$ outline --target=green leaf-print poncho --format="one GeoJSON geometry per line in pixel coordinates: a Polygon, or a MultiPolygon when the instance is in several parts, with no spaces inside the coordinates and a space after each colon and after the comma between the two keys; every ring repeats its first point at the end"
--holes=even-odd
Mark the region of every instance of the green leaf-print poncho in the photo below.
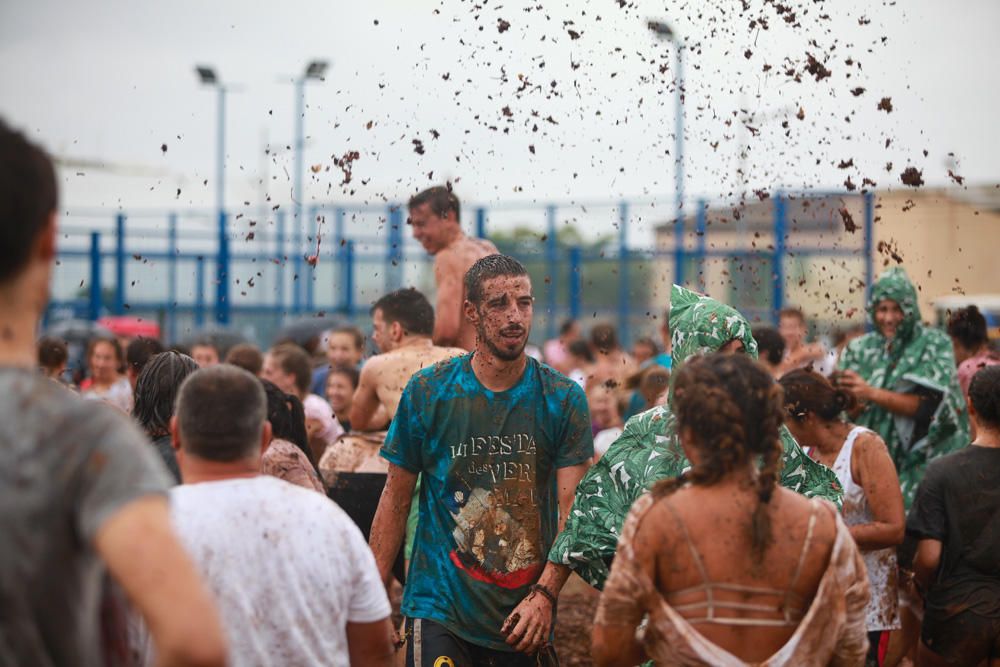
{"type": "Polygon", "coordinates": [[[926,436],[913,443],[914,419],[894,414],[872,402],[853,422],[875,431],[884,439],[895,462],[902,487],[905,504],[909,507],[928,461],[967,445],[969,441],[969,427],[964,399],[958,383],[952,343],[946,333],[921,325],[916,290],[901,267],[893,267],[882,274],[872,287],[868,308],[869,319],[873,322],[876,305],[886,298],[899,304],[905,317],[891,342],[878,329],[849,342],[839,361],[839,368],[857,372],[872,387],[903,393],[922,387],[942,393],[942,399],[933,416],[926,436]]]}
{"type": "MultiPolygon", "coordinates": [[[[677,476],[690,465],[684,456],[677,435],[676,420],[668,405],[651,409],[628,420],[623,433],[598,463],[591,468],[578,485],[574,502],[564,530],[557,538],[549,554],[549,561],[567,565],[594,587],[603,588],[624,520],[633,502],[659,480],[677,476]]],[[[742,341],[748,355],[757,359],[757,347],[746,319],[731,307],[675,285],[672,289],[670,309],[674,370],[695,355],[714,352],[733,339],[742,341]]],[[[819,496],[839,504],[841,492],[833,472],[805,455],[788,432],[782,427],[784,453],[780,484],[808,496],[819,496]]]]}

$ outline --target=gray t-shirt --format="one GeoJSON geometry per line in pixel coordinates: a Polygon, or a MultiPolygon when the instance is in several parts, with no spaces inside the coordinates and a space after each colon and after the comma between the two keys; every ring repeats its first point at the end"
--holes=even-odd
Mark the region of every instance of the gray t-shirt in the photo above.
{"type": "Polygon", "coordinates": [[[103,567],[93,547],[93,539],[103,523],[129,502],[150,493],[165,494],[170,480],[151,446],[135,425],[113,408],[88,401],[29,369],[0,367],[0,665],[100,665],[99,610],[103,567]]]}

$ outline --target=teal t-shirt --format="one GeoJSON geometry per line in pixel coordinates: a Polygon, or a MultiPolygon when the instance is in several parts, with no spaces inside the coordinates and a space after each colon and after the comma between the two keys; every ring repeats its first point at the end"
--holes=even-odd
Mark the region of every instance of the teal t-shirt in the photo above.
{"type": "Polygon", "coordinates": [[[401,609],[407,617],[434,620],[474,645],[511,651],[500,632],[501,625],[540,575],[558,529],[557,469],[583,463],[593,456],[593,439],[585,394],[575,382],[529,357],[524,374],[515,386],[504,392],[490,392],[474,377],[470,354],[436,364],[415,374],[405,389],[380,454],[391,463],[421,475],[418,525],[401,609]]]}

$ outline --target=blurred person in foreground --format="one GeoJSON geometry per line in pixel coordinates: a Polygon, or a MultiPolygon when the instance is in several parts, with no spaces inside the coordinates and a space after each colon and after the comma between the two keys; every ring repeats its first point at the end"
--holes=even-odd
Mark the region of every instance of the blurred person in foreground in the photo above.
{"type": "Polygon", "coordinates": [[[131,412],[133,405],[132,387],[127,377],[120,372],[124,363],[124,356],[118,339],[98,337],[90,341],[86,355],[89,371],[89,377],[81,383],[81,395],[86,399],[106,402],[127,413],[131,412]]]}
{"type": "Polygon", "coordinates": [[[434,273],[437,292],[435,324],[432,339],[435,345],[446,347],[459,347],[471,352],[476,346],[476,330],[464,317],[463,309],[466,298],[463,281],[467,271],[479,259],[497,253],[497,247],[490,241],[467,236],[462,229],[460,219],[460,203],[449,182],[448,186],[435,186],[413,196],[408,203],[408,221],[414,237],[434,259],[434,273]]]}
{"type": "Polygon", "coordinates": [[[833,387],[829,380],[815,371],[797,368],[781,377],[780,384],[784,391],[785,422],[796,439],[815,459],[834,470],[844,491],[843,518],[863,556],[869,580],[871,595],[866,610],[866,622],[870,646],[868,661],[870,665],[882,665],[888,648],[890,631],[901,629],[896,548],[903,542],[905,518],[902,495],[895,467],[883,440],[870,430],[844,421],[840,415],[853,407],[854,399],[848,392],[833,387]]]}
{"type": "MultiPolygon", "coordinates": [[[[265,391],[258,378],[229,364],[198,370],[182,384],[171,429],[184,484],[171,490],[171,513],[174,525],[217,600],[230,645],[233,665],[389,665],[392,656],[390,608],[371,554],[358,530],[343,512],[323,495],[261,473],[261,456],[272,440],[265,391]]],[[[158,656],[144,650],[141,631],[135,647],[150,665],[158,656]]]]}
{"type": "Polygon", "coordinates": [[[171,442],[170,425],[178,392],[183,381],[199,368],[196,362],[188,356],[172,350],[155,355],[145,365],[136,382],[135,403],[132,416],[150,439],[176,484],[181,482],[179,469],[171,442]]]}
{"type": "Polygon", "coordinates": [[[969,428],[965,404],[958,382],[951,341],[944,332],[923,325],[920,320],[916,290],[901,267],[893,267],[884,272],[872,287],[867,311],[875,330],[850,342],[843,351],[839,363],[841,371],[833,376],[835,386],[851,392],[859,404],[851,416],[856,425],[868,427],[884,439],[894,460],[903,489],[904,501],[908,507],[927,463],[934,458],[967,445],[969,428]]]}
{"type": "Polygon", "coordinates": [[[773,327],[763,326],[753,327],[752,334],[758,345],[759,361],[777,381],[786,370],[782,362],[785,349],[785,341],[779,331],[773,327]]]}
{"type": "Polygon", "coordinates": [[[978,433],[970,446],[931,462],[919,487],[906,524],[907,535],[918,541],[914,565],[916,582],[924,597],[924,611],[917,665],[932,667],[951,665],[987,665],[995,667],[1000,663],[1000,502],[1000,366],[995,365],[978,370],[969,386],[970,414],[978,433]]]}
{"type": "Polygon", "coordinates": [[[134,394],[138,378],[146,363],[154,356],[164,351],[164,346],[157,339],[139,336],[131,340],[128,344],[125,351],[126,369],[126,375],[134,394]]]}
{"type": "Polygon", "coordinates": [[[44,376],[62,383],[68,361],[68,347],[64,341],[51,337],[41,337],[37,343],[38,359],[39,368],[44,376]]]}
{"type": "Polygon", "coordinates": [[[263,356],[258,347],[250,343],[240,343],[230,348],[226,355],[225,362],[226,363],[240,367],[256,376],[260,376],[263,366],[263,356]]]}
{"type": "Polygon", "coordinates": [[[224,665],[227,650],[214,606],[171,527],[165,495],[169,481],[144,437],[124,415],[106,406],[87,402],[41,377],[36,370],[35,332],[47,304],[57,241],[57,193],[54,169],[46,154],[0,122],[0,320],[3,331],[0,346],[0,536],[0,663],[15,665],[100,665],[103,660],[99,633],[101,582],[106,570],[123,589],[152,629],[152,637],[165,665],[224,665]]]}
{"type": "Polygon", "coordinates": [[[344,430],[335,417],[332,409],[325,399],[309,391],[312,378],[312,370],[308,354],[299,346],[292,343],[282,343],[270,349],[265,356],[261,377],[273,383],[284,392],[295,396],[301,401],[305,414],[307,432],[312,453],[311,460],[320,461],[327,448],[331,445],[343,434],[344,430]]]}
{"type": "Polygon", "coordinates": [[[271,427],[271,440],[262,457],[261,466],[262,474],[273,476],[295,485],[325,494],[325,489],[320,479],[319,472],[309,447],[303,407],[297,396],[285,393],[274,384],[264,379],[259,379],[264,388],[267,402],[267,419],[271,427]]]}
{"type": "Polygon", "coordinates": [[[650,658],[663,665],[726,665],[765,664],[778,667],[863,664],[868,645],[864,623],[868,586],[864,564],[847,527],[830,503],[804,497],[777,485],[783,450],[779,432],[783,415],[781,392],[767,372],[744,355],[716,354],[693,359],[676,371],[673,406],[682,447],[692,467],[681,476],[659,482],[631,506],[611,571],[598,605],[593,633],[593,653],[597,665],[629,667],[650,658]],[[648,623],[640,640],[635,629],[648,613],[648,623]]]}
{"type": "Polygon", "coordinates": [[[360,329],[354,326],[341,326],[328,331],[325,338],[326,346],[326,362],[313,370],[311,393],[321,396],[326,396],[327,381],[331,367],[347,367],[361,370],[365,348],[365,335],[360,329]]]}
{"type": "MultiPolygon", "coordinates": [[[[626,514],[633,503],[657,481],[680,475],[690,464],[681,446],[670,391],[666,402],[628,420],[623,433],[580,482],[565,529],[557,538],[548,556],[550,563],[558,564],[562,585],[572,570],[597,589],[603,587],[626,514]]],[[[736,310],[711,298],[674,285],[670,302],[670,329],[673,337],[672,356],[674,372],[695,356],[718,351],[757,357],[757,349],[748,321],[736,310]]],[[[839,503],[842,493],[834,473],[805,455],[786,428],[782,427],[779,434],[783,449],[779,483],[784,487],[810,497],[816,496],[839,503]]]]}
{"type": "Polygon", "coordinates": [[[983,367],[1000,364],[1000,353],[990,349],[986,319],[974,304],[954,312],[948,320],[947,331],[952,341],[955,354],[955,360],[958,365],[958,380],[964,396],[968,396],[969,386],[974,375],[983,367]]]}
{"type": "Polygon", "coordinates": [[[400,547],[418,473],[422,476],[417,533],[401,607],[406,619],[406,665],[537,665],[549,656],[557,594],[545,556],[567,515],[576,485],[594,454],[584,392],[568,378],[524,354],[534,314],[531,282],[524,267],[510,256],[494,255],[478,260],[465,276],[465,316],[477,333],[475,352],[442,362],[416,373],[406,386],[381,453],[389,462],[388,479],[376,514],[370,539],[383,580],[388,583],[390,568],[400,547]]]}

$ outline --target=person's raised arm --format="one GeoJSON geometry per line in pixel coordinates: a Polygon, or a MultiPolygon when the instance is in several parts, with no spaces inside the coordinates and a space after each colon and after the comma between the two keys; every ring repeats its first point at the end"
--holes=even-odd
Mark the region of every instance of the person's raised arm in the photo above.
{"type": "Polygon", "coordinates": [[[389,462],[387,479],[373,520],[369,543],[374,555],[379,574],[384,584],[388,587],[392,574],[392,567],[404,538],[406,521],[409,513],[417,478],[417,474],[389,462]]]}
{"type": "Polygon", "coordinates": [[[434,344],[438,346],[453,346],[457,344],[460,332],[463,309],[464,291],[462,269],[453,253],[444,249],[437,257],[435,263],[435,279],[437,287],[434,328],[432,338],[434,344]]]}
{"type": "Polygon", "coordinates": [[[849,526],[850,533],[860,548],[867,550],[888,548],[902,543],[905,532],[905,518],[903,500],[896,469],[883,440],[876,435],[867,433],[859,437],[852,454],[852,474],[859,481],[872,512],[872,522],[849,526]]]}
{"type": "Polygon", "coordinates": [[[94,546],[113,577],[145,620],[154,641],[158,665],[224,665],[226,661],[226,646],[222,626],[208,591],[204,587],[193,564],[172,531],[167,503],[163,497],[149,495],[128,503],[101,524],[94,536],[94,546]]]}
{"type": "Polygon", "coordinates": [[[362,367],[357,388],[353,396],[350,414],[350,422],[353,430],[362,431],[378,430],[385,427],[387,421],[385,412],[378,409],[382,406],[377,394],[377,381],[381,366],[381,360],[377,357],[373,357],[362,367]]]}

